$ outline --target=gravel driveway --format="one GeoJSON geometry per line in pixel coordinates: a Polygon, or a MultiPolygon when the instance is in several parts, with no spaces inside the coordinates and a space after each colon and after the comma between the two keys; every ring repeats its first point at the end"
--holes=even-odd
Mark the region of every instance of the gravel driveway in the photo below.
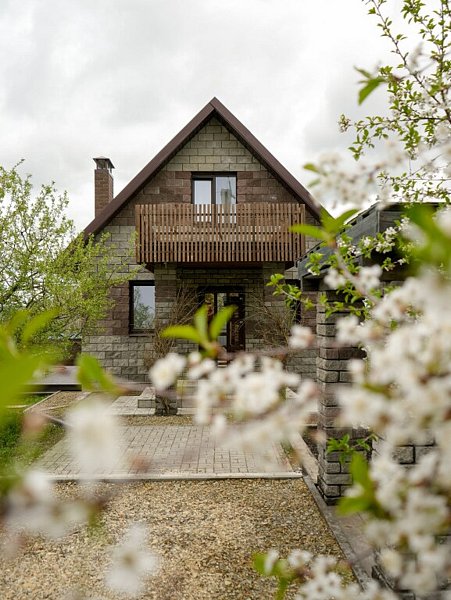
{"type": "MultiPolygon", "coordinates": [[[[108,546],[116,541],[132,520],[146,522],[150,529],[149,546],[159,553],[163,562],[161,573],[149,580],[148,590],[142,598],[165,600],[256,599],[273,598],[274,581],[260,578],[251,568],[251,556],[255,551],[278,547],[282,554],[297,546],[315,552],[342,556],[336,542],[325,524],[305,483],[298,480],[236,480],[214,481],[147,482],[132,484],[101,484],[104,490],[113,490],[116,494],[103,518],[103,527],[95,533],[82,530],[59,542],[35,541],[13,560],[0,559],[0,599],[5,600],[31,600],[73,598],[111,599],[116,597],[107,591],[103,583],[103,573],[108,563],[108,546]],[[81,596],[67,595],[77,587],[83,591],[81,596]]],[[[57,486],[63,496],[73,495],[76,485],[67,483],[57,486]]]]}

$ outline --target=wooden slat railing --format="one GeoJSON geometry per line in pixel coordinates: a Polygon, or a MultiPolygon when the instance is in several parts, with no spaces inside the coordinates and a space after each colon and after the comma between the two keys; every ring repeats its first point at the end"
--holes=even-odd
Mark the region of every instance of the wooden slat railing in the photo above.
{"type": "Polygon", "coordinates": [[[293,203],[244,203],[231,206],[219,205],[167,204],[137,205],[135,209],[137,237],[136,258],[138,263],[186,262],[191,263],[227,262],[266,262],[270,261],[295,262],[304,254],[304,237],[289,232],[289,225],[304,222],[305,206],[293,203]]]}

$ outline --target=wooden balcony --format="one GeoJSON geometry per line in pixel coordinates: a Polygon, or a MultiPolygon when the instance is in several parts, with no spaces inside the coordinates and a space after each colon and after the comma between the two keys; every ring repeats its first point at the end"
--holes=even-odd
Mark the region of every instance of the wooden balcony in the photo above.
{"type": "Polygon", "coordinates": [[[249,263],[276,262],[295,263],[304,253],[304,237],[289,232],[290,225],[304,222],[305,206],[297,203],[243,203],[231,206],[219,205],[168,204],[137,205],[135,214],[137,236],[136,255],[137,263],[150,264],[169,262],[192,263],[249,263]]]}

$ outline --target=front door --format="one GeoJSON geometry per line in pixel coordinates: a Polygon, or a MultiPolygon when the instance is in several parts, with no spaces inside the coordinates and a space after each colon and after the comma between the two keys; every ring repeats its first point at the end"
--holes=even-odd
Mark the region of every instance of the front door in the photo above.
{"type": "Polygon", "coordinates": [[[235,305],[237,308],[232,317],[219,336],[218,341],[228,352],[233,353],[245,350],[245,328],[244,323],[245,311],[244,292],[240,290],[236,290],[221,288],[209,288],[200,291],[200,302],[208,306],[209,319],[224,306],[231,305],[235,305]]]}

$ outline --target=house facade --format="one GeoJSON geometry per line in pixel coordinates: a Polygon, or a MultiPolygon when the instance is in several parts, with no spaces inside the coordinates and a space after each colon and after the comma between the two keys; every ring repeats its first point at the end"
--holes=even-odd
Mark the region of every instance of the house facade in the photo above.
{"type": "MultiPolygon", "coordinates": [[[[151,363],[169,350],[169,342],[160,340],[158,333],[166,325],[189,320],[198,305],[206,303],[211,314],[226,304],[234,304],[237,308],[231,321],[218,340],[230,352],[259,349],[270,339],[276,340],[283,325],[283,299],[274,297],[266,284],[272,274],[278,272],[295,279],[292,268],[312,242],[289,232],[289,225],[300,222],[318,223],[318,209],[308,191],[292,176],[224,105],[213,98],[144,168],[117,196],[113,197],[112,161],[107,158],[95,158],[95,217],[85,230],[85,236],[109,234],[108,242],[111,246],[111,263],[116,271],[130,274],[130,281],[112,288],[113,307],[107,317],[92,334],[84,338],[82,349],[97,357],[105,368],[117,375],[134,381],[145,382],[151,363]]],[[[315,356],[307,352],[297,369],[310,376],[315,376],[315,356]]],[[[187,342],[175,342],[175,350],[183,352],[194,348],[187,342]]],[[[315,314],[301,314],[299,318],[314,326],[315,314]]]]}

